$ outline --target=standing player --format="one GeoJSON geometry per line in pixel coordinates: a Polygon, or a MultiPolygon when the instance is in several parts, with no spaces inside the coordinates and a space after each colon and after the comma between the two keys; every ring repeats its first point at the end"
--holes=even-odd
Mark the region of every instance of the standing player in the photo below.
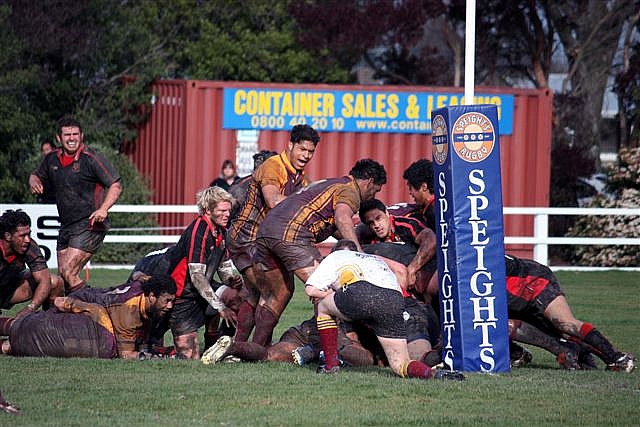
{"type": "Polygon", "coordinates": [[[293,294],[294,286],[294,274],[304,282],[323,258],[315,245],[325,240],[332,235],[357,242],[352,217],[358,211],[361,202],[372,199],[386,181],[386,171],[382,165],[372,159],[361,159],[354,165],[348,176],[317,181],[285,199],[268,213],[261,225],[257,235],[254,269],[256,273],[260,299],[255,315],[256,328],[253,341],[266,346],[271,340],[272,332],[293,294]]]}
{"type": "Polygon", "coordinates": [[[317,132],[308,125],[298,125],[293,127],[285,150],[279,155],[268,158],[253,174],[246,193],[246,200],[238,217],[233,223],[229,233],[229,250],[234,264],[244,279],[244,301],[240,308],[235,338],[238,342],[247,340],[255,323],[255,313],[260,294],[256,287],[256,279],[252,262],[256,246],[255,241],[259,226],[269,211],[288,196],[303,187],[308,183],[304,175],[304,169],[314,155],[320,138],[317,132]]]}
{"type": "Polygon", "coordinates": [[[8,210],[0,216],[0,248],[2,256],[0,260],[0,309],[8,309],[15,304],[31,300],[27,306],[17,313],[16,318],[36,311],[43,305],[48,306],[53,299],[64,294],[64,286],[61,278],[50,273],[40,247],[30,238],[31,228],[31,221],[28,215],[22,210],[8,210]]]}
{"type": "Polygon", "coordinates": [[[18,319],[0,318],[0,335],[8,335],[9,339],[2,343],[2,353],[20,356],[82,357],[109,358],[137,358],[139,354],[135,344],[142,339],[153,318],[165,316],[172,307],[175,298],[176,286],[171,277],[158,275],[111,288],[82,289],[68,297],[56,298],[55,303],[56,308],[28,315],[18,319]]]}
{"type": "Polygon", "coordinates": [[[42,194],[44,190],[43,183],[53,183],[56,193],[56,204],[61,224],[57,244],[58,271],[64,280],[67,291],[72,292],[83,287],[87,284],[79,277],[79,273],[102,244],[110,225],[108,218],[108,210],[116,203],[122,190],[120,177],[113,167],[104,156],[84,144],[84,137],[80,123],[73,118],[65,117],[58,121],[58,132],[56,137],[61,147],[50,153],[44,158],[36,170],[28,179],[32,194],[42,194]]]}
{"type": "MultiPolygon", "coordinates": [[[[239,214],[244,205],[251,181],[253,180],[253,173],[246,176],[233,183],[228,190],[235,200],[231,213],[230,219],[230,223],[233,223],[239,214]]],[[[261,150],[261,151],[253,155],[253,160],[254,164],[253,169],[254,172],[265,160],[273,156],[277,156],[278,152],[267,150],[261,150]]]]}

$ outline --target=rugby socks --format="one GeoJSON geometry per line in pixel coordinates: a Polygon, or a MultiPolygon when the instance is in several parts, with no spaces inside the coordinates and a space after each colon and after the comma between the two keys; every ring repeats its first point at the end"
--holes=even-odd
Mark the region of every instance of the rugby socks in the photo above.
{"type": "Polygon", "coordinates": [[[234,342],[247,342],[255,323],[255,314],[256,308],[247,301],[241,303],[238,314],[238,320],[236,329],[236,333],[234,337],[234,342]]]}
{"type": "Polygon", "coordinates": [[[411,360],[408,362],[404,363],[400,369],[399,373],[401,377],[406,378],[420,378],[427,379],[433,376],[431,368],[425,364],[419,361],[415,360],[411,360]]]}
{"type": "Polygon", "coordinates": [[[590,324],[585,322],[580,329],[580,337],[581,341],[592,349],[595,354],[608,364],[615,362],[623,353],[617,351],[609,340],[590,324]]]}
{"type": "Polygon", "coordinates": [[[334,319],[329,316],[318,316],[316,319],[319,335],[321,347],[324,353],[325,359],[325,370],[329,370],[339,365],[337,343],[338,333],[337,324],[334,319]]]}
{"type": "Polygon", "coordinates": [[[262,305],[257,305],[255,313],[255,329],[252,341],[263,346],[267,346],[271,344],[272,336],[273,331],[278,322],[279,318],[273,311],[266,306],[262,305]]]}
{"type": "Polygon", "coordinates": [[[236,356],[243,360],[248,361],[262,361],[266,360],[267,356],[267,349],[263,346],[253,342],[234,342],[232,349],[229,354],[236,356]]]}

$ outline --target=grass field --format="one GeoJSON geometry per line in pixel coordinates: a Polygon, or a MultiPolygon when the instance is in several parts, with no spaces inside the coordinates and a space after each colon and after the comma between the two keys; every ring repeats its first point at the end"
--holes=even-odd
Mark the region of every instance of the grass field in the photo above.
{"type": "MultiPolygon", "coordinates": [[[[472,373],[461,383],[401,379],[392,375],[388,369],[372,368],[347,369],[334,376],[318,376],[313,368],[273,363],[249,363],[208,366],[192,361],[170,360],[133,361],[111,360],[24,358],[0,357],[0,387],[6,398],[22,408],[22,417],[0,413],[0,426],[390,426],[488,425],[579,426],[640,426],[640,370],[629,374],[604,371],[602,364],[597,371],[562,371],[551,354],[532,348],[534,359],[531,365],[500,375],[472,373]]],[[[558,272],[559,277],[576,317],[592,322],[621,349],[640,355],[638,324],[640,309],[640,272],[558,272]]],[[[299,287],[276,330],[276,337],[287,327],[309,317],[311,308],[299,287]]],[[[128,271],[91,270],[91,284],[104,286],[122,283],[128,271]]]]}

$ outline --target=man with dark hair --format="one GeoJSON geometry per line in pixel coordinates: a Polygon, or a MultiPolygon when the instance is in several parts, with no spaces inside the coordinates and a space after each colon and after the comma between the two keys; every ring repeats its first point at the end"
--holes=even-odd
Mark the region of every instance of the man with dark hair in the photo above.
{"type": "Polygon", "coordinates": [[[58,131],[56,138],[62,147],[46,156],[35,171],[29,176],[29,185],[32,193],[38,195],[44,192],[44,183],[53,183],[56,193],[56,203],[61,225],[58,236],[57,247],[58,270],[65,282],[66,289],[70,292],[84,287],[86,283],[80,278],[79,273],[102,244],[110,225],[108,218],[108,211],[117,201],[122,190],[121,178],[107,159],[84,143],[84,136],[79,122],[72,117],[64,117],[58,121],[58,131]]]}
{"type": "Polygon", "coordinates": [[[394,207],[390,207],[390,213],[399,216],[409,216],[417,219],[429,228],[435,232],[434,187],[433,167],[432,162],[426,159],[419,159],[411,164],[404,172],[403,175],[408,187],[410,196],[414,199],[415,205],[407,205],[394,207]]]}
{"type": "Polygon", "coordinates": [[[294,285],[294,274],[304,282],[323,259],[316,245],[331,236],[351,240],[357,243],[352,217],[359,209],[361,202],[372,199],[387,181],[385,168],[379,163],[371,159],[362,159],[355,164],[347,176],[317,181],[287,198],[268,212],[257,233],[254,267],[260,292],[260,299],[255,315],[256,329],[253,337],[253,341],[266,346],[271,340],[271,334],[287,304],[293,295],[294,285]]]}
{"type": "Polygon", "coordinates": [[[435,254],[436,237],[434,232],[417,219],[409,217],[396,216],[388,213],[385,205],[378,198],[362,203],[359,212],[359,217],[361,221],[356,230],[361,244],[365,252],[375,254],[398,261],[407,266],[409,288],[420,300],[431,303],[431,295],[427,290],[427,286],[431,278],[437,269],[435,254]]]}
{"type": "Polygon", "coordinates": [[[28,315],[18,319],[8,318],[0,318],[0,335],[8,335],[9,339],[2,343],[2,353],[18,356],[86,357],[107,358],[138,358],[139,352],[136,347],[137,343],[143,340],[152,319],[164,316],[172,309],[176,291],[176,284],[169,275],[156,275],[112,288],[84,288],[67,297],[56,298],[55,303],[56,308],[28,315]]]}
{"type": "Polygon", "coordinates": [[[42,306],[48,307],[55,297],[64,295],[64,286],[61,278],[50,273],[40,247],[30,238],[31,228],[31,221],[28,215],[22,210],[8,210],[0,216],[0,248],[2,256],[0,260],[0,309],[9,309],[15,304],[30,300],[32,301],[15,316],[20,317],[36,311],[42,306]]]}
{"type": "Polygon", "coordinates": [[[233,222],[229,231],[229,251],[234,264],[243,277],[244,281],[243,293],[244,299],[238,314],[238,323],[235,337],[236,341],[246,341],[251,333],[255,323],[255,311],[260,295],[256,285],[256,279],[252,261],[256,246],[255,240],[259,227],[267,213],[271,209],[287,197],[308,184],[304,170],[315,153],[320,137],[314,129],[307,125],[295,125],[291,131],[288,143],[280,155],[268,157],[252,174],[245,196],[245,201],[237,217],[233,222]]]}
{"type": "MultiPolygon", "coordinates": [[[[53,182],[48,181],[43,183],[44,188],[41,194],[37,195],[36,199],[37,203],[46,204],[56,204],[55,188],[53,182]]],[[[49,139],[42,139],[40,146],[41,153],[43,158],[47,156],[50,153],[56,151],[56,145],[49,139]]]]}

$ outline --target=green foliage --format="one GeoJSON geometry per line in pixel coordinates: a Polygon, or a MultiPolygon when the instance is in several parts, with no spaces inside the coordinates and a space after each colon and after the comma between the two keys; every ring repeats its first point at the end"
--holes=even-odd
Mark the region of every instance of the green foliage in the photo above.
{"type": "MultiPolygon", "coordinates": [[[[617,195],[616,199],[611,199],[604,196],[596,196],[587,207],[610,208],[640,208],[640,148],[630,149],[620,149],[618,162],[607,170],[607,188],[617,195]]],[[[640,216],[604,216],[595,215],[579,217],[567,234],[568,236],[585,237],[613,237],[640,238],[640,216]]],[[[640,245],[598,246],[590,245],[573,247],[572,260],[579,265],[606,266],[640,266],[640,245]]]]}
{"type": "MultiPolygon", "coordinates": [[[[640,406],[632,403],[639,386],[638,374],[614,373],[600,370],[569,372],[560,369],[551,354],[532,348],[534,358],[531,365],[502,375],[468,374],[467,381],[459,383],[400,379],[385,368],[349,368],[334,376],[318,376],[313,365],[303,368],[281,363],[249,363],[206,366],[194,361],[164,360],[138,361],[0,357],[3,372],[2,391],[5,398],[21,407],[24,415],[18,417],[0,413],[0,426],[148,426],[209,426],[216,425],[249,426],[261,425],[274,426],[439,426],[466,425],[605,426],[636,425],[640,415],[640,406]]],[[[558,276],[576,317],[593,323],[621,349],[639,354],[640,348],[635,330],[640,302],[637,297],[637,272],[559,272],[558,276]]],[[[312,308],[299,284],[292,301],[278,326],[275,336],[311,315],[312,308]]],[[[92,284],[105,285],[121,283],[129,272],[92,270],[92,284]]]]}

